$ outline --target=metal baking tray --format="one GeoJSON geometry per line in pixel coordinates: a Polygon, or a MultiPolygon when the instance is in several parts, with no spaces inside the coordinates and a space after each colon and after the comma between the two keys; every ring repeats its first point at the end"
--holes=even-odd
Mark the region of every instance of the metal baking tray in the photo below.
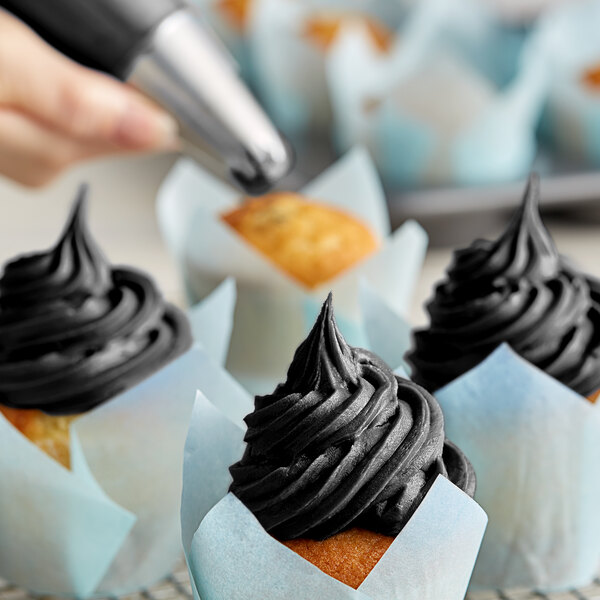
{"type": "MultiPolygon", "coordinates": [[[[464,187],[455,186],[422,188],[407,190],[386,190],[392,224],[395,228],[407,219],[416,219],[428,231],[431,246],[453,246],[471,243],[473,239],[500,227],[510,212],[520,203],[525,185],[523,180],[505,183],[464,187]]],[[[531,169],[540,173],[542,178],[542,210],[545,215],[559,214],[562,219],[582,219],[600,222],[600,169],[593,169],[554,155],[542,146],[531,169]]],[[[297,165],[292,174],[277,187],[284,189],[298,189],[325,169],[336,160],[336,152],[326,140],[313,140],[304,148],[298,148],[297,165]]]]}
{"type": "MultiPolygon", "coordinates": [[[[524,181],[505,184],[464,188],[450,188],[408,191],[389,195],[389,203],[392,222],[396,226],[408,218],[413,218],[420,222],[428,232],[432,245],[444,245],[453,246],[469,243],[474,239],[498,227],[521,201],[524,188],[524,181]]],[[[558,216],[562,219],[594,221],[600,223],[600,171],[581,171],[568,173],[550,173],[541,177],[542,210],[545,215],[558,216]]]]}

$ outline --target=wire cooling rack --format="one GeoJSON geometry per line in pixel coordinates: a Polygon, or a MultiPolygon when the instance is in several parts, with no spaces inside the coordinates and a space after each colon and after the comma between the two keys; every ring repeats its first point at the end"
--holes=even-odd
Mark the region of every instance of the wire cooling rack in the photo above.
{"type": "MultiPolygon", "coordinates": [[[[470,593],[465,600],[600,600],[600,580],[596,580],[592,585],[576,590],[572,590],[565,592],[547,594],[525,590],[503,591],[493,591],[470,593]]],[[[122,597],[118,600],[189,600],[193,598],[186,568],[182,565],[171,575],[156,585],[140,592],[122,597]]],[[[8,584],[0,579],[0,600],[41,600],[41,597],[30,594],[23,590],[8,584]]],[[[104,600],[117,600],[113,597],[108,597],[104,600]]],[[[44,600],[49,600],[49,596],[44,596],[44,600]]]]}
{"type": "Polygon", "coordinates": [[[545,593],[527,590],[495,591],[480,592],[468,594],[466,600],[600,600],[600,579],[598,579],[590,585],[579,589],[553,593],[545,593]]]}
{"type": "MultiPolygon", "coordinates": [[[[193,597],[186,567],[182,565],[171,575],[152,587],[133,594],[120,597],[119,600],[192,600],[193,597]]],[[[42,600],[42,596],[36,596],[9,584],[0,579],[0,600],[42,600]]],[[[116,600],[116,597],[109,597],[99,600],[116,600]]],[[[43,596],[43,600],[50,600],[50,596],[43,596]]]]}

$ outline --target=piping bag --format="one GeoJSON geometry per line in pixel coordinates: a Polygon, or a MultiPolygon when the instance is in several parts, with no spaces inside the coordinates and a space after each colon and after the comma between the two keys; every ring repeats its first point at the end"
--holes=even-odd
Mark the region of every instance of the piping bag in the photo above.
{"type": "Polygon", "coordinates": [[[84,65],[107,73],[132,84],[172,114],[179,122],[184,151],[220,176],[231,179],[248,194],[258,194],[267,190],[291,169],[293,161],[290,147],[273,125],[239,77],[235,63],[219,41],[203,23],[196,9],[184,0],[53,0],[49,2],[37,0],[0,0],[0,6],[21,19],[49,43],[69,57],[84,65]]]}

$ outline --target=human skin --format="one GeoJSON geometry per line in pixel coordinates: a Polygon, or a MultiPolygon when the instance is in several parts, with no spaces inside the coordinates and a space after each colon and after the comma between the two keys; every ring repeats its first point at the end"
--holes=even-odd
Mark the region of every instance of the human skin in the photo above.
{"type": "Polygon", "coordinates": [[[53,49],[24,24],[0,8],[0,173],[24,185],[36,187],[46,184],[68,167],[80,161],[111,154],[171,150],[177,148],[177,125],[173,117],[152,103],[132,87],[103,74],[79,65],[53,49]]]}

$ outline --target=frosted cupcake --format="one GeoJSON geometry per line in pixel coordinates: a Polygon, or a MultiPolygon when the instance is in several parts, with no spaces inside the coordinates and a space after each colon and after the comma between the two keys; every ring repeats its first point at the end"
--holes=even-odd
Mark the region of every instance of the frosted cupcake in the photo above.
{"type": "Polygon", "coordinates": [[[592,499],[600,493],[600,412],[592,403],[600,386],[600,288],[596,279],[583,274],[559,253],[539,214],[539,181],[534,175],[530,180],[522,203],[503,235],[495,241],[477,240],[467,248],[457,251],[444,281],[439,284],[427,306],[431,325],[414,333],[414,347],[407,356],[416,381],[435,392],[444,412],[447,436],[467,452],[478,474],[477,500],[489,515],[489,524],[471,583],[476,588],[507,589],[515,587],[551,591],[586,586],[596,576],[600,557],[600,513],[592,499]]]}
{"type": "Polygon", "coordinates": [[[212,379],[212,362],[222,360],[228,339],[233,309],[234,287],[228,282],[187,315],[165,302],[150,276],[129,267],[112,267],[91,236],[85,221],[85,200],[81,194],[58,244],[47,251],[23,256],[7,263],[0,281],[0,548],[0,578],[37,594],[68,597],[117,596],[147,587],[168,574],[181,558],[179,515],[183,447],[196,389],[212,379]],[[199,344],[192,346],[191,327],[199,344]]]}
{"type": "Polygon", "coordinates": [[[456,251],[446,279],[436,287],[434,295],[426,306],[431,320],[428,328],[414,332],[414,348],[406,359],[412,364],[414,380],[433,391],[455,379],[481,362],[501,344],[506,343],[525,359],[580,394],[588,397],[600,389],[600,283],[592,277],[581,273],[559,253],[539,214],[539,182],[537,176],[532,176],[521,205],[503,235],[497,241],[477,240],[467,248],[456,251]]]}
{"type": "Polygon", "coordinates": [[[73,419],[132,387],[189,349],[192,342],[190,328],[186,317],[180,310],[165,302],[151,278],[139,271],[127,267],[113,268],[91,237],[85,221],[85,199],[83,193],[75,203],[65,231],[55,246],[48,251],[23,256],[6,263],[0,283],[0,410],[9,421],[37,445],[64,465],[69,466],[69,426],[73,419]]]}
{"type": "Polygon", "coordinates": [[[314,598],[398,600],[409,597],[424,600],[463,600],[486,523],[485,514],[471,498],[475,490],[475,474],[464,453],[445,439],[443,415],[434,397],[415,383],[395,375],[377,355],[349,345],[336,326],[330,295],[307,338],[298,346],[285,379],[271,394],[256,397],[253,411],[250,397],[244,398],[224,373],[214,373],[219,386],[197,396],[186,443],[181,517],[184,548],[194,586],[202,599],[277,600],[293,597],[303,600],[314,598]]]}
{"type": "Polygon", "coordinates": [[[243,458],[230,468],[233,479],[231,491],[252,511],[266,531],[331,576],[355,588],[359,586],[411,517],[439,474],[443,475],[472,497],[475,491],[475,474],[466,457],[445,439],[443,417],[437,401],[424,389],[410,381],[397,376],[374,354],[348,345],[335,325],[330,294],[308,338],[297,348],[285,381],[270,395],[256,397],[254,412],[245,418],[248,428],[245,438],[247,445],[243,458]]]}

